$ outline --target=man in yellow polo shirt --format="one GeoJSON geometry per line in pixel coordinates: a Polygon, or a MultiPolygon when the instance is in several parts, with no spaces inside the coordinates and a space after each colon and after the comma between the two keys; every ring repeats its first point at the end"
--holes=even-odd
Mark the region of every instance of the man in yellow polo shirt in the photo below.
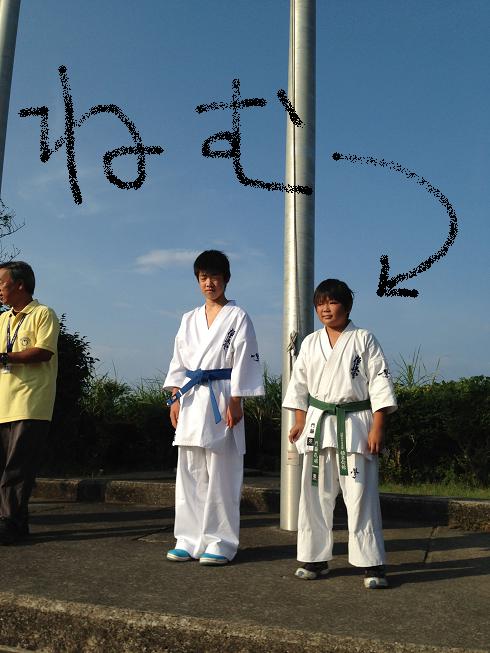
{"type": "Polygon", "coordinates": [[[59,331],[59,322],[53,310],[33,299],[35,279],[31,266],[21,261],[13,261],[0,264],[0,302],[11,307],[0,315],[0,545],[13,544],[28,535],[28,502],[34,483],[39,461],[52,418],[56,387],[57,365],[57,343],[59,331]]]}

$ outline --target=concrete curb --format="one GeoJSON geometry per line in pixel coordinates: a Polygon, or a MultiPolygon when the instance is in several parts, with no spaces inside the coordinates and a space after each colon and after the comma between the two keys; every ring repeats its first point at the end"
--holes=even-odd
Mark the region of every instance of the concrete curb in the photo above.
{"type": "Polygon", "coordinates": [[[462,500],[449,498],[391,494],[381,494],[381,504],[383,515],[392,518],[396,518],[422,520],[437,525],[446,525],[452,528],[458,528],[468,531],[490,532],[490,501],[462,500]]]}
{"type": "MultiPolygon", "coordinates": [[[[147,505],[151,506],[170,507],[174,505],[175,482],[171,481],[144,481],[85,479],[38,479],[33,495],[35,499],[46,501],[72,502],[73,501],[147,505]]],[[[490,501],[463,500],[447,498],[391,494],[381,494],[381,506],[384,516],[401,520],[412,519],[437,525],[444,525],[469,531],[490,532],[490,501]]],[[[244,483],[241,508],[245,512],[278,512],[280,507],[280,496],[279,489],[272,487],[258,487],[244,483]]],[[[336,509],[341,513],[346,511],[343,502],[340,497],[336,509]]]]}
{"type": "Polygon", "coordinates": [[[0,593],[0,641],[7,646],[15,646],[46,653],[162,653],[170,651],[174,653],[214,653],[219,650],[225,653],[472,653],[485,653],[480,649],[464,649],[365,639],[315,633],[306,633],[296,630],[258,626],[252,623],[202,619],[98,606],[90,604],[49,600],[31,596],[0,593]]]}

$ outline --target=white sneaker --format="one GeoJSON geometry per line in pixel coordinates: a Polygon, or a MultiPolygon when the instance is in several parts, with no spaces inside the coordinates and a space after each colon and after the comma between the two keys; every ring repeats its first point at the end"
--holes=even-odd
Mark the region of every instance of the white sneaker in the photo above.
{"type": "Polygon", "coordinates": [[[320,576],[324,576],[329,573],[328,562],[324,561],[319,562],[315,562],[303,563],[301,567],[296,570],[295,575],[296,577],[307,580],[311,580],[315,579],[320,576]]]}
{"type": "Polygon", "coordinates": [[[371,567],[365,569],[364,587],[368,589],[377,589],[384,588],[388,587],[388,582],[385,575],[385,569],[383,565],[371,567]]]}
{"type": "Polygon", "coordinates": [[[199,561],[201,565],[215,566],[228,564],[229,560],[225,556],[216,554],[208,553],[204,553],[200,556],[199,561]]]}

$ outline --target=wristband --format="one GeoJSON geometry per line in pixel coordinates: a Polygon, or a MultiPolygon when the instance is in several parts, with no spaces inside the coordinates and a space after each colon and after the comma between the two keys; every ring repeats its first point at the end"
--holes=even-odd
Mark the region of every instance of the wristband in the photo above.
{"type": "Polygon", "coordinates": [[[9,362],[8,353],[6,352],[4,352],[0,354],[0,363],[3,367],[7,367],[9,362]]]}

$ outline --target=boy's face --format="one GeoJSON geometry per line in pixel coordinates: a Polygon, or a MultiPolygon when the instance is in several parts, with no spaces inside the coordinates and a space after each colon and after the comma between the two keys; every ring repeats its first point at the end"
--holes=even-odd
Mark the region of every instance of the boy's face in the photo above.
{"type": "Polygon", "coordinates": [[[224,295],[226,284],[222,274],[211,274],[201,270],[198,275],[198,282],[202,293],[205,298],[215,302],[224,295]]]}
{"type": "Polygon", "coordinates": [[[321,322],[327,327],[336,329],[345,327],[349,319],[348,313],[342,304],[337,300],[325,296],[320,304],[316,305],[316,312],[321,322]]]}

